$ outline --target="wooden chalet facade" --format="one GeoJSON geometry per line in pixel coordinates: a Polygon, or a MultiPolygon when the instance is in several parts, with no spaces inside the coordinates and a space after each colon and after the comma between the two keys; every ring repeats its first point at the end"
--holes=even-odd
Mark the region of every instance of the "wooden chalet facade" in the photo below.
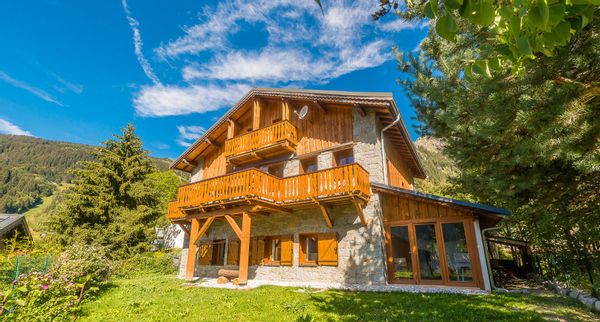
{"type": "Polygon", "coordinates": [[[190,183],[179,187],[178,199],[169,203],[167,218],[186,234],[186,245],[182,257],[182,269],[188,281],[198,277],[216,277],[220,268],[240,271],[237,283],[244,285],[249,279],[355,284],[411,283],[489,288],[481,229],[495,225],[508,211],[501,209],[433,196],[413,191],[413,178],[426,178],[392,95],[388,93],[365,93],[307,90],[254,88],[249,92],[173,163],[173,168],[192,173],[190,183]]]}

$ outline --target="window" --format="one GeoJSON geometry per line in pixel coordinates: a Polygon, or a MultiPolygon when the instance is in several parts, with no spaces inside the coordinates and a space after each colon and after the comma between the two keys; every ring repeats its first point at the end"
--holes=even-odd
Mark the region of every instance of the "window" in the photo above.
{"type": "Polygon", "coordinates": [[[280,262],[281,260],[281,239],[272,239],[271,242],[271,259],[270,257],[271,262],[280,262]]]}
{"type": "Polygon", "coordinates": [[[309,173],[314,172],[318,170],[317,162],[317,158],[316,157],[312,157],[312,158],[305,159],[300,161],[301,165],[300,169],[302,174],[303,173],[309,173]]]}
{"type": "Polygon", "coordinates": [[[300,249],[299,264],[305,266],[312,266],[316,265],[329,266],[337,266],[338,262],[337,241],[337,237],[336,233],[322,233],[318,234],[304,234],[300,235],[300,249]]]}
{"type": "Polygon", "coordinates": [[[214,241],[209,241],[201,243],[198,250],[199,256],[198,260],[200,265],[212,265],[221,266],[225,264],[225,240],[216,240],[214,241]]]}
{"type": "Polygon", "coordinates": [[[335,162],[334,166],[342,166],[354,163],[353,149],[344,149],[346,150],[342,150],[334,152],[334,162],[335,162]]]}

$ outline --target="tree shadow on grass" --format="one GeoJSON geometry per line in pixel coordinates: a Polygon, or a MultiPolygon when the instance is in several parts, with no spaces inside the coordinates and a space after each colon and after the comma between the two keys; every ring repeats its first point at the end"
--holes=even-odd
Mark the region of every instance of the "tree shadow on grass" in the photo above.
{"type": "Polygon", "coordinates": [[[598,316],[571,302],[567,299],[550,296],[505,294],[481,295],[407,293],[400,292],[388,293],[355,292],[338,291],[311,295],[314,307],[323,315],[324,320],[360,321],[378,321],[382,320],[395,321],[541,321],[545,319],[575,321],[579,320],[584,321],[597,320],[598,316]]]}

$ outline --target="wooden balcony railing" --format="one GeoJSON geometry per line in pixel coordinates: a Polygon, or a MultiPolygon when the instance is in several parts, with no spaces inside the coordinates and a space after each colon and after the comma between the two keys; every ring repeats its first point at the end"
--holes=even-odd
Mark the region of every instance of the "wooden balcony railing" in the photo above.
{"type": "MultiPolygon", "coordinates": [[[[225,141],[224,150],[225,157],[229,160],[234,160],[234,157],[242,154],[266,152],[264,154],[271,155],[280,152],[293,150],[297,144],[297,131],[294,125],[290,122],[286,120],[261,129],[256,130],[225,141]]],[[[240,160],[245,162],[246,160],[240,160]]]]}
{"type": "Polygon", "coordinates": [[[173,201],[169,201],[168,203],[167,216],[168,219],[176,219],[180,218],[185,217],[185,214],[179,209],[177,200],[173,201]]]}
{"type": "Polygon", "coordinates": [[[283,178],[279,178],[255,169],[246,170],[185,185],[179,188],[176,206],[173,206],[173,202],[169,204],[169,219],[180,217],[173,207],[180,209],[199,207],[204,208],[228,203],[245,202],[249,200],[258,200],[275,205],[292,206],[316,200],[330,201],[354,196],[367,200],[370,194],[369,173],[357,163],[343,166],[322,170],[312,173],[283,178]]]}

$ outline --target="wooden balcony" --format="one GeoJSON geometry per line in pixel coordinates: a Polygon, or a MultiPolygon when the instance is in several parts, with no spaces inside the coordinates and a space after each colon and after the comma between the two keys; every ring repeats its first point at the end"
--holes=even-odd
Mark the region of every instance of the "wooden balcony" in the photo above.
{"type": "Polygon", "coordinates": [[[297,129],[288,121],[282,121],[267,127],[256,130],[225,141],[224,151],[227,162],[237,165],[259,160],[268,157],[287,152],[293,152],[297,144],[297,129]]]}
{"type": "Polygon", "coordinates": [[[189,184],[180,187],[178,193],[178,200],[169,203],[168,219],[176,219],[184,217],[186,212],[197,210],[203,212],[256,202],[284,209],[316,204],[358,200],[367,201],[370,195],[369,173],[357,163],[343,166],[327,169],[311,173],[284,178],[279,178],[255,169],[246,170],[189,184]]]}

